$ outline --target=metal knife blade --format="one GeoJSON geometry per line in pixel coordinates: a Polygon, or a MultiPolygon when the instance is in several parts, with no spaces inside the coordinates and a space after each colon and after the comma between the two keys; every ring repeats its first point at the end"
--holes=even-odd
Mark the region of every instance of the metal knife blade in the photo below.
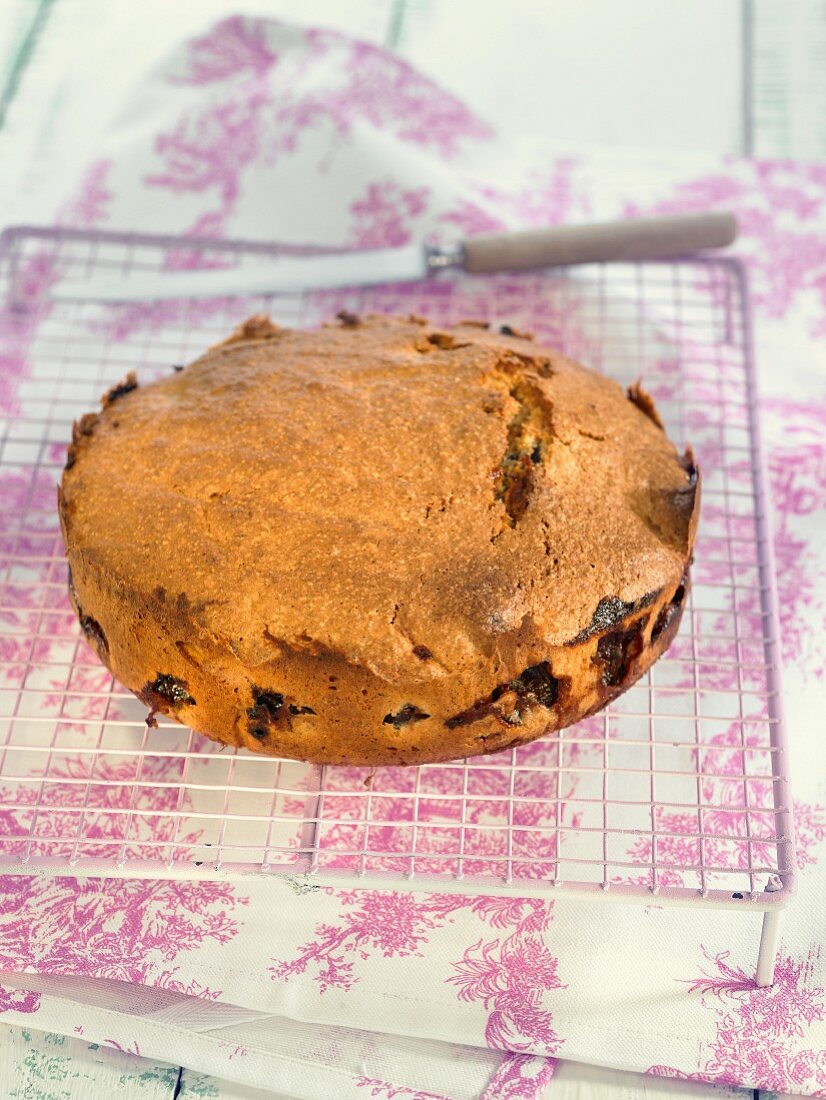
{"type": "Polygon", "coordinates": [[[427,248],[419,244],[398,248],[302,257],[286,256],[263,260],[247,267],[188,271],[141,272],[118,279],[65,280],[55,285],[51,296],[56,299],[107,303],[244,296],[255,294],[292,294],[314,289],[405,282],[424,278],[430,270],[427,248]]]}
{"type": "Polygon", "coordinates": [[[733,242],[738,232],[736,217],[726,212],[708,211],[592,224],[558,226],[477,236],[442,246],[412,244],[403,248],[298,257],[278,254],[256,266],[192,271],[162,271],[150,274],[127,275],[117,280],[66,280],[54,285],[52,297],[79,301],[120,302],[243,296],[253,294],[287,294],[328,287],[349,287],[418,280],[441,268],[460,267],[472,275],[617,261],[630,262],[685,255],[700,250],[725,247],[733,242]]]}

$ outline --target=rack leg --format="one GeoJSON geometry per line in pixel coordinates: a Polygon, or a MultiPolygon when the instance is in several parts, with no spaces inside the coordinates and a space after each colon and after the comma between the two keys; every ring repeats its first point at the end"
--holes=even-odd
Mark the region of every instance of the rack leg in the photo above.
{"type": "Polygon", "coordinates": [[[773,909],[764,911],[756,974],[756,983],[758,987],[767,987],[773,985],[780,920],[780,909],[773,909]]]}

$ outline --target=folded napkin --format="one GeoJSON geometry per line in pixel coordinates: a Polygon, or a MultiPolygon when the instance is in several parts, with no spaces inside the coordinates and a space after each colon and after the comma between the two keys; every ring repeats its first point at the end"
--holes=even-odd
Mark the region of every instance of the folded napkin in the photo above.
{"type": "MultiPolygon", "coordinates": [[[[590,906],[575,902],[324,888],[296,893],[283,881],[256,879],[229,882],[0,877],[0,1010],[5,1020],[77,1035],[300,1097],[539,1097],[548,1089],[556,1056],[657,1074],[814,1094],[826,1093],[826,983],[821,948],[826,922],[826,743],[823,736],[825,422],[826,413],[826,168],[792,163],[729,161],[512,149],[464,106],[390,53],[333,32],[235,16],[173,46],[165,60],[146,73],[58,210],[29,199],[32,219],[71,225],[369,248],[506,227],[720,206],[738,212],[752,285],[764,432],[768,442],[788,719],[793,759],[802,883],[799,896],[783,919],[776,984],[769,990],[753,985],[758,917],[701,910],[590,906]]],[[[8,308],[0,317],[0,354],[5,365],[0,403],[11,412],[29,369],[30,332],[8,308]]],[[[32,295],[47,293],[49,277],[30,271],[32,295]]]]}

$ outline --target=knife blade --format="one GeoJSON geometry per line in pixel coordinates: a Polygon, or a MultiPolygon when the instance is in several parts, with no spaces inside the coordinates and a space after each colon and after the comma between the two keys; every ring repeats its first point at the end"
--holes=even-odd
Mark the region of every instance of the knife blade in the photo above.
{"type": "Polygon", "coordinates": [[[182,271],[140,272],[117,280],[103,279],[64,281],[55,286],[52,295],[55,299],[93,301],[104,303],[243,296],[257,294],[296,294],[309,290],[340,286],[357,286],[420,280],[429,272],[426,250],[419,245],[396,249],[353,252],[298,258],[294,256],[276,256],[251,266],[182,271]]]}
{"type": "Polygon", "coordinates": [[[477,236],[443,246],[415,244],[395,249],[344,252],[302,257],[282,255],[241,267],[183,271],[139,272],[116,279],[62,280],[52,288],[53,299],[110,303],[244,296],[255,294],[297,294],[308,290],[410,282],[426,278],[440,270],[452,268],[475,274],[525,270],[599,262],[637,261],[682,255],[728,245],[738,236],[735,216],[722,212],[702,212],[693,214],[636,219],[477,236]]]}

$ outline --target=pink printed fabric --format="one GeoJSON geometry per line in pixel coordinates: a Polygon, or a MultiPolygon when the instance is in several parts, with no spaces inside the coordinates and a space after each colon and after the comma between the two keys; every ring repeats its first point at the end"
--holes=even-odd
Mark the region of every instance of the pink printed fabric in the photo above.
{"type": "MultiPolygon", "coordinates": [[[[231,1008],[251,1021],[268,1015],[324,1029],[325,1041],[313,1053],[318,1077],[298,1073],[304,1096],[540,1098],[550,1086],[556,1056],[675,1077],[826,1096],[826,964],[821,955],[826,922],[826,741],[823,737],[826,495],[826,167],[782,162],[731,161],[721,164],[599,155],[518,155],[458,101],[386,51],[332,33],[236,16],[177,46],[125,106],[124,119],[58,210],[42,213],[67,225],[371,248],[512,226],[714,207],[736,210],[743,230],[738,249],[749,265],[773,513],[787,712],[792,750],[801,876],[800,894],[783,919],[776,985],[760,990],[753,983],[758,917],[541,900],[328,889],[296,894],[284,883],[251,879],[238,883],[0,877],[0,1012],[5,1020],[58,1029],[158,1057],[177,1058],[182,1042],[129,1004],[130,986],[178,997],[177,1026],[208,1072],[269,1086],[272,1065],[255,1039],[207,1041],[204,1022],[231,1008]],[[478,1072],[452,1076],[447,1065],[475,1047],[478,1072]],[[330,1078],[350,1056],[371,1063],[370,1071],[330,1078]],[[130,984],[115,992],[84,993],[90,978],[130,984]],[[371,1038],[368,1056],[346,1027],[371,1038]]],[[[11,308],[0,314],[0,406],[13,415],[34,332],[11,308]]],[[[55,275],[47,255],[31,259],[17,290],[42,302],[55,275]]],[[[147,312],[136,306],[110,335],[114,341],[151,324],[147,312]]],[[[57,788],[56,809],[71,816],[73,788],[57,788]]],[[[91,657],[77,673],[94,686],[97,669],[91,657]]],[[[171,792],[160,787],[147,795],[161,811],[171,792]]],[[[196,258],[183,249],[170,264],[191,267],[196,258]]],[[[11,504],[23,488],[10,482],[1,487],[11,504]]],[[[99,836],[108,840],[106,813],[100,814],[99,836]]]]}

